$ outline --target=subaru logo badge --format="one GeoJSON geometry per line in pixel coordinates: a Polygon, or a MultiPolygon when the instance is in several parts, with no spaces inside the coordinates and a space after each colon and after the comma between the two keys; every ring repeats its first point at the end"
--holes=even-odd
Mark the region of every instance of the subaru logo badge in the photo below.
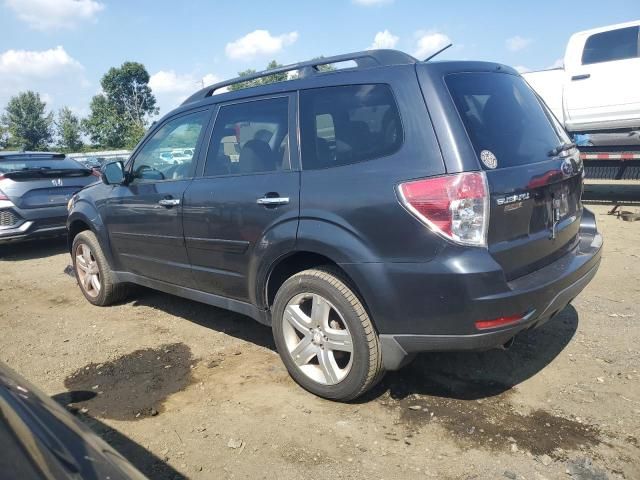
{"type": "Polygon", "coordinates": [[[57,187],[61,187],[63,184],[63,182],[61,178],[51,179],[52,184],[57,187]]]}
{"type": "Polygon", "coordinates": [[[566,158],[563,162],[561,166],[561,170],[564,176],[571,176],[574,172],[574,168],[573,163],[570,159],[566,158]]]}
{"type": "Polygon", "coordinates": [[[485,166],[490,169],[494,169],[497,167],[498,163],[496,156],[490,151],[488,150],[482,150],[480,153],[480,159],[485,166]]]}

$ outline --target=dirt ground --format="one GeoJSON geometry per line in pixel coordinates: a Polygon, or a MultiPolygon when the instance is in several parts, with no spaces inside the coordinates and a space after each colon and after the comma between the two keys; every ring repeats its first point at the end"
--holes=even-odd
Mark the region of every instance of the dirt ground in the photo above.
{"type": "Polygon", "coordinates": [[[592,206],[605,237],[604,260],[595,279],[573,304],[545,326],[520,337],[510,350],[479,353],[424,354],[400,372],[392,373],[370,394],[353,405],[328,402],[305,392],[290,379],[274,350],[270,330],[245,317],[143,288],[124,304],[108,308],[93,307],[83,298],[73,278],[63,272],[70,260],[62,240],[0,247],[0,359],[72,410],[151,478],[318,478],[557,479],[640,479],[640,222],[628,223],[607,215],[604,206],[592,206]]]}

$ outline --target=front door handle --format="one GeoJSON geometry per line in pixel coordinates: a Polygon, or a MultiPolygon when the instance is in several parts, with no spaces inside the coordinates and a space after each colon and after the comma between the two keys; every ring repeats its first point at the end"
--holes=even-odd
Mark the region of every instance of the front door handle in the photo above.
{"type": "Polygon", "coordinates": [[[290,200],[289,197],[264,197],[257,199],[257,204],[267,206],[275,206],[288,204],[290,200]]]}
{"type": "Polygon", "coordinates": [[[578,75],[575,75],[571,77],[572,82],[573,81],[582,80],[590,78],[590,74],[582,74],[578,75]]]}
{"type": "Polygon", "coordinates": [[[166,198],[158,201],[158,204],[162,206],[169,207],[177,206],[181,203],[180,199],[176,199],[166,198]]]}

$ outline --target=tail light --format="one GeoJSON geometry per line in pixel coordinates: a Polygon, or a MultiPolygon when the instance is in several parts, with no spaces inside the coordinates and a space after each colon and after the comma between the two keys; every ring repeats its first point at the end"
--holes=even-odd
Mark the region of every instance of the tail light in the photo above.
{"type": "Polygon", "coordinates": [[[487,231],[489,220],[489,196],[485,172],[467,172],[412,181],[400,184],[398,190],[401,203],[414,215],[430,229],[448,239],[460,244],[475,246],[487,246],[487,231]]]}
{"type": "MultiPolygon", "coordinates": [[[[8,196],[1,191],[3,190],[0,190],[0,200],[9,200],[8,196]]],[[[0,175],[0,178],[2,178],[2,175],[0,175]]]]}

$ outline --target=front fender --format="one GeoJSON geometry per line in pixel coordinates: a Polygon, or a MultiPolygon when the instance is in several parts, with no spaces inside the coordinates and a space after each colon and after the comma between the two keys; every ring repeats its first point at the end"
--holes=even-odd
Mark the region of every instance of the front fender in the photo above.
{"type": "Polygon", "coordinates": [[[108,233],[100,215],[94,204],[84,198],[80,197],[75,200],[67,219],[68,242],[68,246],[70,253],[73,240],[71,233],[75,230],[74,223],[80,222],[88,226],[91,231],[95,234],[97,238],[103,253],[112,268],[116,267],[111,252],[111,248],[108,233]]]}

